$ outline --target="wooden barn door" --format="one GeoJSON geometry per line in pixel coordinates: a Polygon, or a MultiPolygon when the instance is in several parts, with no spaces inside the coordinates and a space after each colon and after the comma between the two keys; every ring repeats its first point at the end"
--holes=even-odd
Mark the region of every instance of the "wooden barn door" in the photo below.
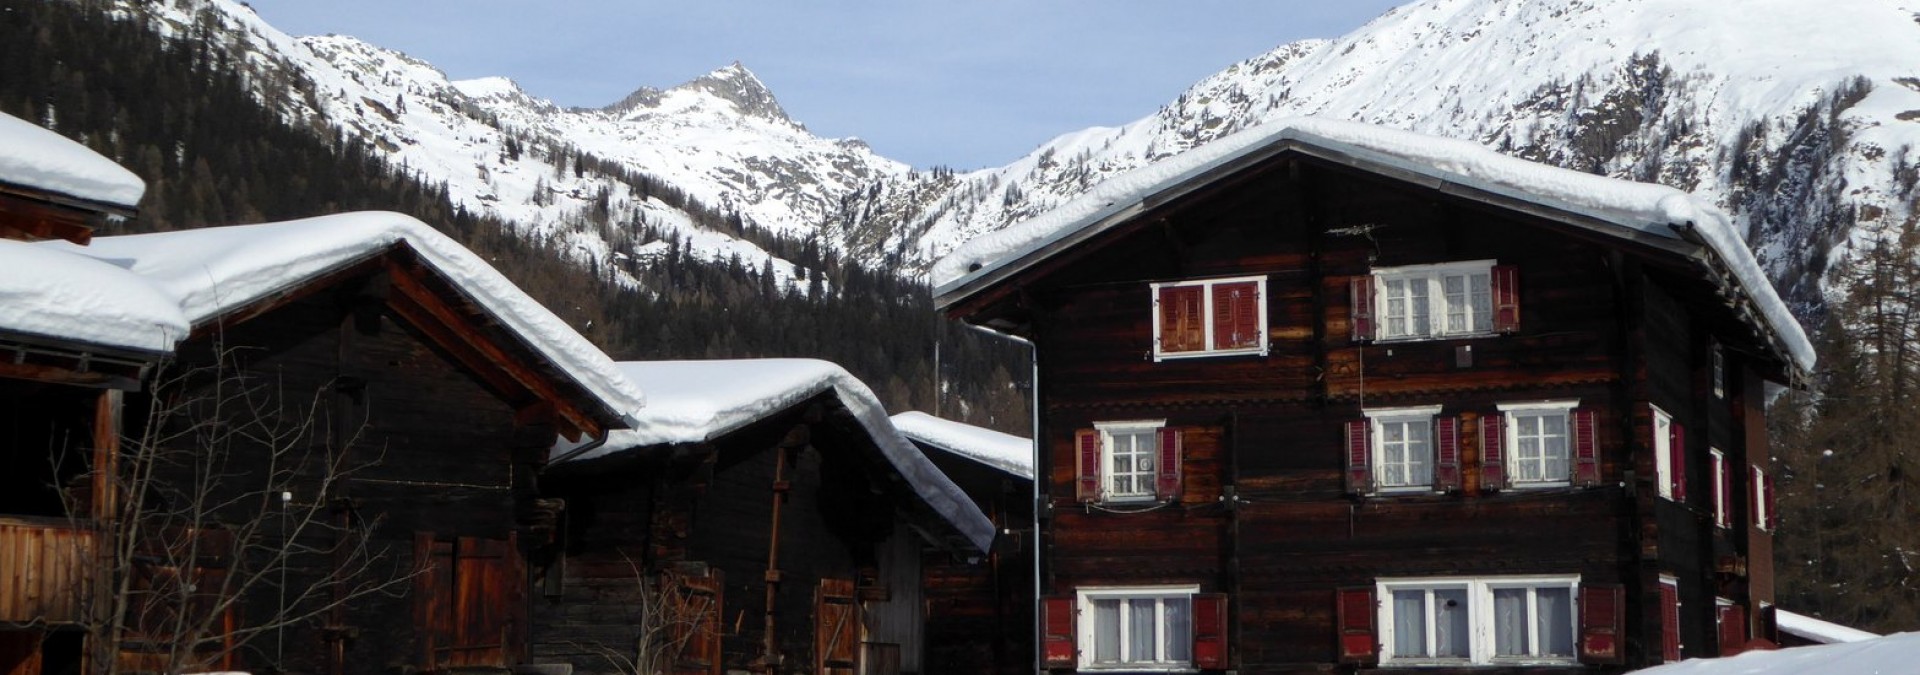
{"type": "Polygon", "coordinates": [[[671,637],[674,650],[670,671],[674,675],[720,675],[723,661],[721,619],[724,596],[724,574],[719,570],[711,568],[705,576],[694,576],[669,573],[662,576],[662,585],[670,595],[671,610],[674,614],[671,637]]]}
{"type": "Polygon", "coordinates": [[[819,675],[855,675],[860,638],[858,606],[855,597],[855,582],[850,579],[820,579],[816,593],[815,624],[815,672],[819,675]]]}
{"type": "Polygon", "coordinates": [[[192,670],[224,671],[234,668],[233,631],[237,629],[236,602],[229,595],[226,580],[234,552],[231,531],[209,529],[176,529],[150,534],[135,544],[136,552],[129,573],[125,621],[127,629],[118,651],[119,667],[129,671],[165,671],[177,667],[169,662],[173,646],[183,640],[199,640],[180,666],[192,670]]]}
{"type": "Polygon", "coordinates": [[[421,641],[420,652],[426,670],[435,671],[467,667],[510,667],[517,653],[521,587],[520,563],[515,538],[493,539],[462,537],[452,541],[436,541],[431,533],[416,534],[416,559],[425,565],[416,579],[416,632],[421,641]]]}

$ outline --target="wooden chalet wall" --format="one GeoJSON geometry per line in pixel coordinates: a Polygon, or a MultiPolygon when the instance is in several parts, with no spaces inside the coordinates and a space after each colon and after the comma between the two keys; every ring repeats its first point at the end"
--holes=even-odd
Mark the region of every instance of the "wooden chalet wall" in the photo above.
{"type": "Polygon", "coordinates": [[[870,440],[828,394],[704,445],[659,447],[552,467],[543,479],[544,492],[567,502],[565,556],[545,564],[559,566],[533,611],[532,657],[539,662],[566,662],[582,673],[620,673],[621,666],[603,655],[606,649],[631,651],[644,610],[640,587],[667,572],[713,581],[718,588],[717,645],[690,639],[671,672],[854,673],[853,665],[863,659],[877,672],[919,672],[922,654],[918,556],[899,554],[902,536],[914,540],[905,550],[917,552],[920,537],[902,523],[904,507],[875,460],[870,440]],[[774,647],[780,659],[770,669],[764,661],[769,579],[775,579],[774,647]],[[777,574],[769,574],[770,547],[774,541],[775,485],[784,486],[785,501],[778,508],[777,574]],[[837,624],[841,609],[857,605],[857,620],[836,633],[821,626],[837,624]],[[824,654],[831,662],[823,672],[817,665],[824,654]],[[898,671],[878,667],[898,662],[898,671]]]}
{"type": "Polygon", "coordinates": [[[927,636],[926,674],[933,675],[1017,674],[1033,672],[1034,598],[1032,559],[1032,481],[922,443],[922,451],[965,492],[1004,535],[991,552],[959,554],[931,546],[923,551],[927,636]]]}
{"type": "MultiPolygon", "coordinates": [[[[410,323],[398,320],[387,306],[385,271],[370,271],[306,295],[219,332],[199,337],[181,348],[183,367],[208,366],[223,349],[244,381],[270,395],[278,425],[314,423],[314,433],[299,440],[317,459],[335,455],[352,473],[324,494],[315,482],[320,468],[311,466],[288,488],[297,506],[324,500],[335,523],[371,529],[371,544],[386,560],[372,577],[401,580],[390,592],[357,598],[346,607],[287,628],[282,646],[273,633],[256,637],[231,667],[269,669],[284,649],[283,670],[316,673],[388,673],[400,669],[429,670],[464,665],[511,665],[520,661],[526,623],[516,517],[529,508],[534,474],[554,438],[551,426],[516,424],[514,408],[410,323]],[[420,575],[422,553],[440,555],[440,568],[420,575]]],[[[288,581],[291,588],[326,587],[333,560],[301,559],[288,581]]],[[[239,485],[253,490],[269,469],[263,446],[235,450],[236,469],[249,477],[239,485]]],[[[251,595],[237,621],[279,613],[274,590],[251,595]]],[[[212,387],[217,382],[202,378],[197,386],[212,387]]]]}
{"type": "MultiPolygon", "coordinates": [[[[1718,653],[1713,596],[1744,602],[1772,599],[1764,531],[1714,528],[1704,512],[1705,447],[1690,455],[1694,500],[1683,506],[1656,498],[1646,405],[1654,402],[1726,454],[1733,468],[1766,454],[1756,359],[1728,348],[1729,394],[1711,395],[1707,355],[1713,340],[1744,334],[1714,312],[1719,300],[1688,265],[1650,262],[1647,250],[1574,227],[1445,195],[1313,159],[1284,157],[1228,178],[1055,257],[1015,279],[1022,292],[954,310],[977,321],[994,312],[1029,322],[1041,369],[1042,491],[1048,496],[1040,591],[1056,597],[1093,585],[1190,584],[1229,596],[1228,633],[1232,667],[1242,673],[1322,671],[1340,662],[1334,589],[1395,577],[1578,574],[1581,582],[1620,585],[1630,600],[1623,666],[1600,666],[1610,673],[1659,661],[1658,576],[1680,575],[1686,656],[1718,653]],[[1519,267],[1522,325],[1517,335],[1358,344],[1353,340],[1349,282],[1374,268],[1485,259],[1519,267]],[[1601,478],[1597,486],[1483,491],[1476,420],[1502,403],[1573,399],[1596,415],[1601,478]],[[1440,404],[1441,416],[1461,419],[1463,486],[1459,492],[1353,497],[1344,483],[1345,425],[1370,408],[1440,404]],[[1154,361],[1152,283],[1248,275],[1265,278],[1268,354],[1154,361]],[[1076,432],[1101,422],[1162,419],[1182,433],[1182,490],[1176,502],[1134,514],[1084,505],[1076,500],[1076,432]]],[[[1745,499],[1735,499],[1735,523],[1750,522],[1745,499]]],[[[1528,672],[1591,672],[1588,667],[1566,666],[1528,672]]],[[[1748,471],[1733,480],[1736,495],[1746,494],[1748,471]]]]}

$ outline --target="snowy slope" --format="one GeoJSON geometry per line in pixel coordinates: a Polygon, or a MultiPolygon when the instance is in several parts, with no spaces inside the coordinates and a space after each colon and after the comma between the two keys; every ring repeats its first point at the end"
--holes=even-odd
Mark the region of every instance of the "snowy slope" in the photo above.
{"type": "Polygon", "coordinates": [[[1429,0],[1402,7],[1339,39],[1296,43],[1242,62],[1197,84],[1155,114],[1119,128],[1096,128],[1062,135],[1009,165],[950,178],[944,185],[890,184],[874,203],[860,205],[846,235],[882,238],[878,251],[903,251],[922,265],[974,237],[1054,208],[1105,179],[1264,122],[1307,115],[1350,120],[1479,142],[1516,156],[1620,178],[1658,182],[1701,194],[1729,212],[1786,295],[1805,303],[1833,245],[1913,219],[1920,159],[1920,0],[1757,0],[1737,3],[1684,0],[1429,0]]]}
{"type": "Polygon", "coordinates": [[[782,284],[796,278],[794,266],[745,239],[705,224],[718,215],[737,216],[740,224],[803,237],[852,191],[882,178],[909,173],[904,165],[876,156],[859,141],[819,139],[788,118],[762,84],[738,63],[666,91],[644,89],[605,110],[567,110],[531,95],[501,77],[455,82],[430,64],[345,36],[293,37],[277,30],[235,0],[184,0],[160,4],[120,0],[119,11],[178,39],[199,39],[242,62],[260,100],[294,121],[369,143],[427,183],[444,183],[456,204],[512,222],[524,235],[557,244],[577,261],[598,263],[642,261],[662,253],[669,239],[684,243],[695,257],[719,262],[735,258],[755,270],[770,262],[782,284]],[[693,201],[683,209],[633,180],[581,165],[582,155],[612,163],[620,171],[646,176],[693,201]]]}

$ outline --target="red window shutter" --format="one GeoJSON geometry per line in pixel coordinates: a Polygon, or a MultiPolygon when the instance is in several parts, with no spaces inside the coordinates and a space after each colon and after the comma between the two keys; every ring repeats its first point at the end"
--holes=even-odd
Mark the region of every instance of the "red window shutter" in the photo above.
{"type": "Polygon", "coordinates": [[[1072,596],[1049,596],[1042,599],[1042,619],[1044,631],[1043,658],[1043,667],[1050,670],[1071,669],[1077,667],[1077,651],[1075,643],[1075,602],[1072,596]]]}
{"type": "Polygon", "coordinates": [[[1494,305],[1493,327],[1496,333],[1509,334],[1518,332],[1520,324],[1520,307],[1516,265],[1497,265],[1491,269],[1491,293],[1494,305]]]}
{"type": "Polygon", "coordinates": [[[1687,480],[1686,463],[1687,455],[1685,451],[1685,435],[1682,425],[1677,422],[1670,422],[1670,455],[1669,464],[1671,468],[1671,493],[1675,502],[1686,503],[1687,480]]]}
{"type": "Polygon", "coordinates": [[[1458,490],[1461,486],[1461,466],[1459,452],[1459,420],[1454,417],[1442,417],[1436,420],[1436,453],[1434,475],[1435,488],[1444,491],[1458,490]]]}
{"type": "Polygon", "coordinates": [[[1618,664],[1624,662],[1623,636],[1625,608],[1624,589],[1618,585],[1582,585],[1580,589],[1579,618],[1580,642],[1579,655],[1581,662],[1596,664],[1618,664]]]}
{"type": "Polygon", "coordinates": [[[1226,594],[1197,594],[1192,596],[1193,620],[1193,666],[1200,669],[1222,670],[1230,667],[1228,634],[1228,602],[1226,594]]]}
{"type": "Polygon", "coordinates": [[[1163,353],[1193,352],[1205,350],[1204,286],[1199,285],[1159,287],[1157,300],[1160,321],[1159,350],[1163,353]]]}
{"type": "Polygon", "coordinates": [[[1662,657],[1665,662],[1678,662],[1681,656],[1679,604],[1676,586],[1665,583],[1659,584],[1660,594],[1662,657]]]}
{"type": "Polygon", "coordinates": [[[1375,590],[1371,587],[1344,587],[1337,590],[1336,617],[1339,639],[1339,659],[1341,663],[1372,663],[1377,661],[1378,651],[1375,590]]]}
{"type": "Polygon", "coordinates": [[[1737,604],[1717,606],[1720,656],[1730,656],[1738,654],[1746,650],[1748,639],[1747,631],[1748,625],[1745,608],[1737,604]]]}
{"type": "Polygon", "coordinates": [[[1497,412],[1480,417],[1480,437],[1482,454],[1481,461],[1481,485],[1483,490],[1500,490],[1507,487],[1507,480],[1504,468],[1504,414],[1497,412]]]}
{"type": "Polygon", "coordinates": [[[1158,442],[1158,453],[1156,471],[1156,494],[1160,499],[1174,500],[1180,496],[1182,485],[1182,435],[1179,429],[1171,427],[1163,427],[1157,430],[1158,442]]]}
{"type": "Polygon", "coordinates": [[[1356,342],[1372,341],[1375,337],[1373,277],[1369,274],[1350,279],[1351,322],[1351,339],[1356,342]]]}
{"type": "Polygon", "coordinates": [[[1372,492],[1373,484],[1371,469],[1370,434],[1370,422],[1365,420],[1347,422],[1346,435],[1347,451],[1346,486],[1349,493],[1364,494],[1372,492]]]}
{"type": "Polygon", "coordinates": [[[1076,498],[1082,502],[1098,501],[1100,493],[1100,474],[1102,447],[1102,439],[1099,430],[1084,429],[1076,432],[1076,440],[1075,447],[1077,455],[1076,470],[1076,498]]]}
{"type": "Polygon", "coordinates": [[[1570,414],[1574,459],[1573,482],[1576,486],[1589,487],[1599,485],[1601,481],[1601,469],[1597,438],[1596,412],[1590,409],[1575,409],[1570,414]]]}
{"type": "Polygon", "coordinates": [[[1258,281],[1213,284],[1213,349],[1223,350],[1259,348],[1263,332],[1259,323],[1260,294],[1258,281]]]}

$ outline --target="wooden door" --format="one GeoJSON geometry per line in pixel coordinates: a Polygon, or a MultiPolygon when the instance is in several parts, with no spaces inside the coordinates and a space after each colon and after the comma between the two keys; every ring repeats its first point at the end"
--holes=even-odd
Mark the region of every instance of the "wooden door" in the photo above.
{"type": "Polygon", "coordinates": [[[462,537],[449,541],[437,541],[430,532],[416,534],[416,560],[423,566],[416,580],[416,628],[424,667],[431,671],[465,667],[510,667],[517,652],[522,579],[519,574],[519,556],[513,535],[505,539],[462,537]]]}
{"type": "Polygon", "coordinates": [[[671,668],[672,675],[720,675],[722,662],[722,640],[721,618],[724,595],[724,575],[720,570],[710,569],[703,577],[669,573],[663,574],[661,582],[663,590],[668,593],[672,625],[671,638],[674,649],[671,668]]]}
{"type": "Polygon", "coordinates": [[[855,599],[855,582],[851,579],[837,579],[828,578],[820,580],[816,593],[815,630],[815,672],[819,675],[855,675],[860,636],[858,609],[855,599]]]}

